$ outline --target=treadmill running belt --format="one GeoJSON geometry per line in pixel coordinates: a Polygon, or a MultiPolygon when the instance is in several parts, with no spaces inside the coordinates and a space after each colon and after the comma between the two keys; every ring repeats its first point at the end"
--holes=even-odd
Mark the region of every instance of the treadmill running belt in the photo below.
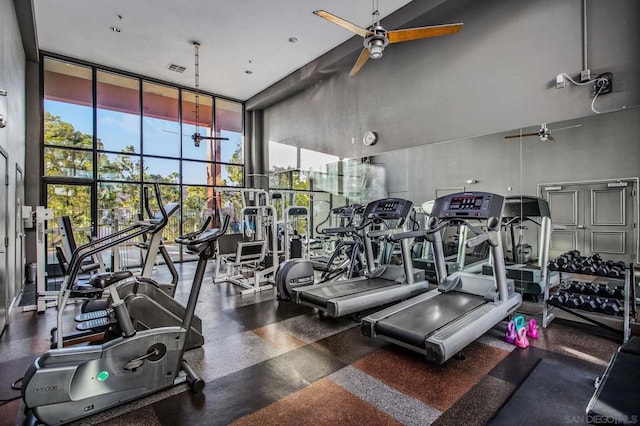
{"type": "Polygon", "coordinates": [[[376,333],[393,338],[420,348],[425,348],[425,341],[427,337],[440,328],[475,308],[485,303],[484,298],[477,296],[452,291],[452,292],[443,293],[400,311],[376,323],[376,333]]]}
{"type": "Polygon", "coordinates": [[[394,281],[378,278],[372,278],[368,279],[361,279],[353,281],[341,281],[337,282],[333,285],[314,288],[300,293],[300,299],[306,301],[313,303],[318,306],[326,307],[329,300],[361,293],[371,290],[382,288],[389,286],[398,285],[394,281]]]}

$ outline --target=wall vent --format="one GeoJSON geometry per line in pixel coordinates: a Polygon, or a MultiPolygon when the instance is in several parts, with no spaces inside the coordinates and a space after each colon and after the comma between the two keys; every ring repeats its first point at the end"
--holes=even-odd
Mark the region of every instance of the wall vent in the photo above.
{"type": "Polygon", "coordinates": [[[167,67],[168,70],[173,71],[179,73],[183,73],[186,69],[186,67],[175,64],[169,64],[167,67]]]}

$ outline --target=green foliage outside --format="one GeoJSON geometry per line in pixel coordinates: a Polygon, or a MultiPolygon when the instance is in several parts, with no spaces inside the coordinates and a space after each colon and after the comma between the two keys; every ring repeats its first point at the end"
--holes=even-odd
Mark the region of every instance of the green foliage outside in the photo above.
{"type": "MultiPolygon", "coordinates": [[[[98,211],[100,216],[98,225],[107,222],[110,210],[114,208],[124,209],[133,221],[141,209],[141,159],[135,153],[134,146],[126,146],[122,153],[116,154],[98,153],[96,168],[100,179],[116,180],[121,182],[99,182],[97,194],[98,211]]],[[[91,135],[76,131],[73,125],[45,111],[45,126],[44,175],[48,177],[93,178],[93,139],[91,135]],[[86,151],[66,148],[82,148],[86,151]]],[[[55,216],[65,215],[69,216],[74,229],[91,229],[91,188],[83,183],[78,185],[52,183],[47,185],[47,207],[54,209],[55,216]]],[[[184,186],[182,190],[182,202],[183,232],[197,229],[203,219],[216,206],[212,199],[212,189],[202,186],[184,186]]],[[[160,183],[163,203],[181,201],[179,173],[173,172],[167,175],[150,174],[145,166],[142,177],[145,183],[160,183]]],[[[228,182],[221,183],[231,186],[241,186],[243,182],[243,168],[238,166],[227,166],[228,182]]],[[[165,230],[165,237],[170,241],[180,233],[179,218],[174,216],[165,230]]],[[[157,210],[153,190],[150,190],[150,206],[154,214],[157,210]]],[[[237,148],[233,158],[234,163],[241,163],[241,147],[237,148]]],[[[96,147],[99,151],[103,149],[103,144],[98,138],[96,147]]],[[[88,235],[75,236],[84,244],[88,235]]],[[[54,245],[59,242],[54,240],[54,245]]]]}

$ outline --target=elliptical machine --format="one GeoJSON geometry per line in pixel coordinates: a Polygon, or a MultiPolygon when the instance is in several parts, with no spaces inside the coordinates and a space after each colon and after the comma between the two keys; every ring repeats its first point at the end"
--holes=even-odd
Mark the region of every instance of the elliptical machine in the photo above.
{"type": "Polygon", "coordinates": [[[62,424],[85,417],[186,381],[193,392],[200,392],[205,384],[186,363],[183,358],[188,331],[193,320],[197,302],[207,263],[215,254],[215,244],[218,237],[226,232],[230,220],[227,215],[221,228],[191,233],[177,238],[176,242],[184,245],[190,253],[198,254],[199,258],[189,298],[181,325],[136,331],[129,318],[126,305],[119,297],[115,285],[130,274],[126,271],[100,274],[90,281],[94,287],[108,288],[114,297],[114,307],[123,336],[100,345],[49,350],[34,361],[25,374],[22,385],[22,397],[28,412],[28,420],[51,424],[62,424]]]}
{"type": "MultiPolygon", "coordinates": [[[[68,275],[60,292],[58,303],[59,308],[57,326],[52,332],[52,349],[87,342],[102,343],[120,336],[123,331],[117,318],[115,299],[112,297],[98,301],[106,308],[83,313],[75,317],[77,333],[62,333],[63,309],[68,300],[68,283],[75,282],[79,263],[94,253],[110,248],[120,243],[144,234],[151,234],[151,243],[157,247],[163,230],[167,223],[169,216],[163,205],[158,184],[155,183],[155,196],[160,215],[147,221],[139,221],[130,227],[80,247],[73,253],[68,275]]],[[[181,324],[184,314],[185,307],[168,294],[167,288],[149,278],[139,277],[127,279],[133,275],[128,271],[118,271],[120,279],[117,286],[118,298],[124,302],[133,327],[138,331],[181,324]]],[[[188,334],[186,346],[187,350],[202,346],[204,342],[201,320],[195,316],[188,334]]],[[[150,215],[148,187],[144,187],[145,208],[150,215]]],[[[208,220],[200,230],[202,232],[207,228],[208,220]]]]}

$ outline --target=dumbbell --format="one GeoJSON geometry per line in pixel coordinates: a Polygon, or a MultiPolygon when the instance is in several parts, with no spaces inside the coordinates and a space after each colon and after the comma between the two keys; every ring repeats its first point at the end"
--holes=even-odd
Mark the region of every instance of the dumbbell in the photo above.
{"type": "Polygon", "coordinates": [[[605,283],[598,284],[598,288],[597,295],[605,298],[614,297],[614,291],[613,289],[609,287],[609,285],[605,283]]]}
{"type": "Polygon", "coordinates": [[[619,278],[624,276],[625,267],[623,263],[619,262],[612,265],[609,268],[606,276],[613,278],[619,278]]]}
{"type": "Polygon", "coordinates": [[[563,306],[567,299],[569,295],[568,293],[564,292],[561,291],[552,295],[548,300],[548,303],[554,306],[563,306]]]}
{"type": "Polygon", "coordinates": [[[587,264],[583,264],[583,265],[581,269],[581,273],[589,275],[594,275],[598,274],[599,275],[598,273],[599,269],[603,266],[598,266],[598,264],[596,263],[589,263],[587,264]]]}
{"type": "Polygon", "coordinates": [[[578,261],[570,261],[570,262],[564,265],[563,266],[563,271],[571,273],[583,273],[582,271],[583,269],[582,264],[578,261]]]}
{"type": "Polygon", "coordinates": [[[613,297],[616,299],[620,300],[624,300],[625,294],[624,290],[624,286],[616,286],[614,290],[613,297]]]}
{"type": "Polygon", "coordinates": [[[587,311],[598,311],[603,303],[602,299],[598,297],[593,297],[581,295],[578,296],[580,303],[580,309],[587,311]]]}
{"type": "Polygon", "coordinates": [[[595,253],[596,254],[593,254],[587,258],[586,257],[586,262],[590,264],[602,265],[603,261],[599,254],[595,253]]]}
{"type": "Polygon", "coordinates": [[[598,295],[598,291],[599,289],[597,285],[592,283],[588,283],[590,284],[584,284],[583,290],[582,293],[588,295],[598,295]]]}
{"type": "Polygon", "coordinates": [[[570,262],[574,260],[579,259],[580,255],[578,251],[574,250],[562,254],[554,259],[558,264],[558,265],[562,265],[570,262]]]}
{"type": "Polygon", "coordinates": [[[578,309],[581,307],[582,301],[578,295],[573,294],[569,294],[565,300],[563,306],[573,309],[578,309]]]}
{"type": "Polygon", "coordinates": [[[603,301],[600,307],[600,312],[607,315],[621,315],[622,311],[619,301],[615,299],[607,299],[603,301]]]}
{"type": "Polygon", "coordinates": [[[576,293],[580,294],[584,293],[585,285],[577,281],[572,281],[569,287],[569,291],[573,293],[576,293]]]}
{"type": "Polygon", "coordinates": [[[601,265],[594,271],[594,274],[607,277],[610,270],[610,267],[605,264],[601,265]]]}

